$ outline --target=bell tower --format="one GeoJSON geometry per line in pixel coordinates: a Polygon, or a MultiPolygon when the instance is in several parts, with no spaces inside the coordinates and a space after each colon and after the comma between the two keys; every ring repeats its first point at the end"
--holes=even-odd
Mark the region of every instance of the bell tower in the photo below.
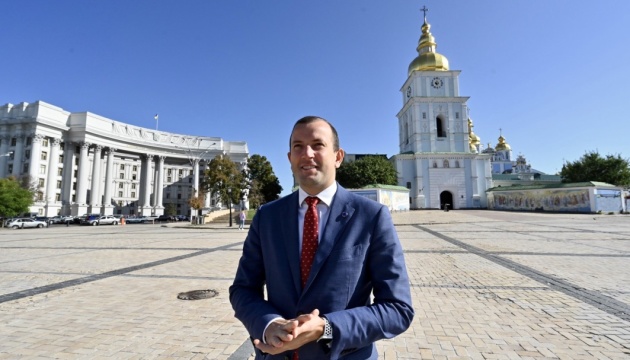
{"type": "Polygon", "coordinates": [[[397,114],[399,130],[399,154],[395,156],[400,185],[410,189],[410,208],[486,208],[486,199],[485,190],[491,187],[492,181],[489,154],[479,154],[481,140],[472,130],[473,124],[468,115],[467,101],[469,97],[459,96],[459,70],[451,70],[447,58],[436,51],[437,43],[431,31],[431,26],[427,20],[427,8],[423,7],[424,14],[420,37],[416,50],[418,54],[411,62],[407,70],[407,79],[401,89],[403,107],[397,114]]]}

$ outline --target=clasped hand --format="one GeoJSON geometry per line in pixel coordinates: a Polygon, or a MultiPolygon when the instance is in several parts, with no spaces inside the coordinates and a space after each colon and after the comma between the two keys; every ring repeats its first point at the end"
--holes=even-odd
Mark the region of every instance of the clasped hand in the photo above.
{"type": "Polygon", "coordinates": [[[319,339],[323,333],[324,329],[324,323],[323,319],[319,317],[319,310],[315,309],[311,313],[298,316],[297,318],[289,320],[283,319],[279,319],[271,323],[267,328],[264,334],[265,343],[258,339],[253,340],[255,347],[264,352],[273,355],[281,353],[288,350],[294,350],[309,342],[319,339]]]}

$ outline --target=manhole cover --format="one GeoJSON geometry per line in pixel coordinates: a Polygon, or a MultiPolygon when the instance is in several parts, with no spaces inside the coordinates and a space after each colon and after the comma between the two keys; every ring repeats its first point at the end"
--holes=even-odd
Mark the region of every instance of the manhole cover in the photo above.
{"type": "Polygon", "coordinates": [[[185,292],[179,293],[177,296],[178,299],[183,300],[195,300],[206,299],[214,297],[219,293],[215,290],[209,289],[207,290],[196,290],[185,292]]]}

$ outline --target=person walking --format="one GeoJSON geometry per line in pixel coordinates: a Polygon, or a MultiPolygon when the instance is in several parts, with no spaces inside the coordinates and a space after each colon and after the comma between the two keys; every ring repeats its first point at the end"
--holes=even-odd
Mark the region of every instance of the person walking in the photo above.
{"type": "Polygon", "coordinates": [[[243,230],[244,228],[245,223],[246,215],[244,210],[241,210],[239,214],[239,230],[243,230]]]}
{"type": "Polygon", "coordinates": [[[326,119],[308,115],[296,122],[291,133],[288,157],[299,190],[259,208],[250,226],[233,283],[229,289],[229,298],[237,318],[242,322],[249,333],[256,351],[255,359],[340,359],[353,360],[378,359],[375,341],[399,335],[409,328],[414,316],[408,276],[402,249],[388,209],[382,204],[347,191],[336,182],[336,170],[343,162],[344,152],[339,146],[337,131],[326,119]]]}

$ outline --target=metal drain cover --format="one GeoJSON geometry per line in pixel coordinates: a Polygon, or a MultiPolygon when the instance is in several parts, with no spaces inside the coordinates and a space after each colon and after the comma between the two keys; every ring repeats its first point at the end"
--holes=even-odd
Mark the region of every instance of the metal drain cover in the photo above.
{"type": "Polygon", "coordinates": [[[177,296],[178,299],[183,300],[195,300],[206,299],[214,297],[219,294],[216,290],[208,289],[206,290],[196,290],[185,292],[179,293],[177,296]]]}

